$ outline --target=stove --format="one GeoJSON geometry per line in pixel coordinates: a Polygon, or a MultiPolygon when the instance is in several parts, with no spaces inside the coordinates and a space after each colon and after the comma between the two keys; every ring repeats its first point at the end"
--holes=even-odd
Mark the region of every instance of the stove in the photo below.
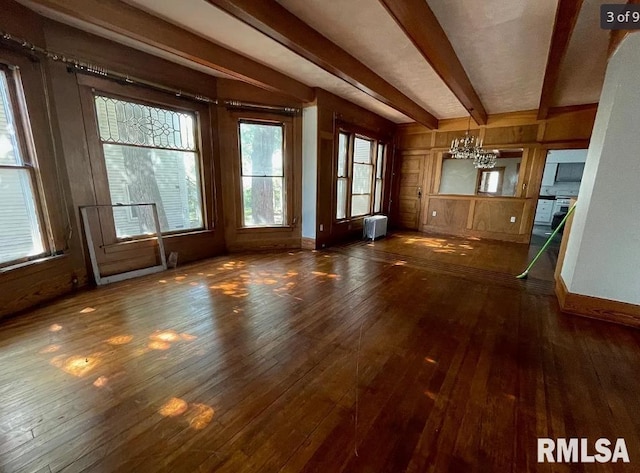
{"type": "Polygon", "coordinates": [[[569,209],[571,204],[570,205],[571,198],[569,197],[556,197],[556,199],[554,203],[553,211],[554,215],[556,213],[562,212],[563,213],[567,213],[569,209]]]}

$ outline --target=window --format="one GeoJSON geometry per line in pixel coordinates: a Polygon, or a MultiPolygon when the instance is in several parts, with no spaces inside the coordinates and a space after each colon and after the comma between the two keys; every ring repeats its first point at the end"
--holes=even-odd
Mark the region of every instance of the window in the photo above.
{"type": "Polygon", "coordinates": [[[338,135],[338,148],[336,181],[336,212],[335,216],[337,220],[344,219],[348,217],[359,217],[382,211],[382,207],[384,171],[384,157],[386,146],[372,138],[341,131],[338,135]],[[351,179],[351,186],[348,185],[351,179]]]}
{"type": "MultiPolygon", "coordinates": [[[[197,138],[197,116],[193,112],[156,107],[96,94],[94,98],[99,135],[105,162],[112,204],[121,203],[156,203],[161,232],[173,232],[200,229],[204,227],[198,143],[197,138]]],[[[156,232],[152,213],[141,207],[125,207],[112,210],[117,238],[123,238],[156,232]]]]}
{"type": "Polygon", "coordinates": [[[248,227],[273,226],[284,226],[286,221],[286,190],[284,160],[284,125],[280,123],[254,122],[239,120],[239,126],[241,179],[242,183],[241,194],[243,214],[243,226],[248,227]]]}
{"type": "Polygon", "coordinates": [[[384,179],[384,158],[385,150],[386,146],[379,142],[377,146],[376,167],[375,194],[374,201],[374,213],[379,213],[382,209],[382,203],[384,179]]]}
{"type": "Polygon", "coordinates": [[[17,262],[45,254],[45,246],[43,238],[43,228],[40,221],[39,208],[36,198],[36,181],[35,170],[26,152],[25,140],[25,132],[19,121],[20,115],[18,107],[18,89],[15,82],[17,78],[13,71],[0,65],[0,265],[17,262]]]}
{"type": "Polygon", "coordinates": [[[372,154],[372,141],[356,137],[354,141],[353,168],[352,193],[351,217],[363,216],[370,213],[372,188],[373,165],[372,154]]]}
{"type": "Polygon", "coordinates": [[[505,169],[504,167],[500,167],[489,170],[478,170],[478,183],[477,194],[502,194],[502,186],[505,169]]]}
{"type": "Polygon", "coordinates": [[[348,182],[348,149],[349,135],[345,133],[339,133],[337,176],[337,202],[336,219],[342,219],[346,218],[347,214],[348,182]]]}

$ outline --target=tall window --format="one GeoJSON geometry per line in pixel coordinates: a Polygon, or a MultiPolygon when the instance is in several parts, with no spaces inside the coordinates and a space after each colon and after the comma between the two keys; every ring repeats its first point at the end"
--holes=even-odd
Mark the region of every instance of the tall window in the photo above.
{"type": "Polygon", "coordinates": [[[240,120],[239,129],[241,165],[243,225],[247,227],[270,226],[281,226],[286,224],[286,189],[284,163],[284,125],[279,123],[253,122],[240,120]]]}
{"type": "Polygon", "coordinates": [[[338,148],[336,180],[336,219],[340,220],[349,217],[359,217],[382,211],[382,205],[384,174],[384,157],[386,146],[382,143],[374,139],[352,133],[340,132],[338,136],[338,148]]]}
{"type": "MultiPolygon", "coordinates": [[[[197,118],[195,113],[151,106],[96,94],[94,98],[100,139],[103,151],[112,203],[156,203],[162,233],[199,229],[204,227],[198,143],[196,136],[197,118]]],[[[152,214],[144,207],[136,208],[124,207],[113,211],[117,238],[122,238],[155,232],[155,224],[152,214]]]]}
{"type": "Polygon", "coordinates": [[[347,214],[348,182],[348,149],[349,135],[345,133],[339,133],[338,165],[337,172],[337,202],[336,219],[342,219],[346,218],[347,214]]]}
{"type": "Polygon", "coordinates": [[[385,145],[379,142],[377,146],[376,163],[375,195],[374,200],[374,213],[379,213],[382,209],[382,202],[384,183],[384,163],[385,145]]]}
{"type": "Polygon", "coordinates": [[[45,247],[36,198],[35,171],[26,152],[25,135],[18,118],[20,115],[17,107],[18,99],[18,90],[14,81],[16,78],[12,71],[0,65],[0,265],[17,262],[41,255],[45,252],[45,247]]]}
{"type": "Polygon", "coordinates": [[[354,142],[353,165],[352,196],[351,215],[353,217],[365,215],[371,213],[371,203],[373,168],[372,150],[373,142],[356,136],[354,142]]]}

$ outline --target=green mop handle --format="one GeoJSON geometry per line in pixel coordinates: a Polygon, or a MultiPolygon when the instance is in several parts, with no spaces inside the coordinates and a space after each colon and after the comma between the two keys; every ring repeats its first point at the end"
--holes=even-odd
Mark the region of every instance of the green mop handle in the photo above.
{"type": "Polygon", "coordinates": [[[528,266],[523,273],[515,277],[519,279],[526,277],[530,269],[532,268],[539,258],[549,245],[553,238],[564,225],[566,221],[575,209],[577,202],[570,207],[567,213],[556,228],[550,235],[545,243],[528,266]]]}

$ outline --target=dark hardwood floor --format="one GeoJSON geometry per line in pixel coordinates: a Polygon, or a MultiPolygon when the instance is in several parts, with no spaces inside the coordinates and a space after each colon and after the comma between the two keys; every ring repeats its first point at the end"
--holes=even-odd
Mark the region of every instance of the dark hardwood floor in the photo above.
{"type": "Polygon", "coordinates": [[[525,246],[403,233],[372,243],[359,242],[327,250],[234,255],[206,261],[156,275],[79,293],[0,323],[0,471],[5,472],[380,472],[578,472],[639,471],[640,465],[640,336],[637,330],[559,313],[552,289],[553,256],[543,258],[526,282],[513,279],[536,251],[525,246]],[[625,438],[631,464],[537,464],[537,437],[625,438]]]}

